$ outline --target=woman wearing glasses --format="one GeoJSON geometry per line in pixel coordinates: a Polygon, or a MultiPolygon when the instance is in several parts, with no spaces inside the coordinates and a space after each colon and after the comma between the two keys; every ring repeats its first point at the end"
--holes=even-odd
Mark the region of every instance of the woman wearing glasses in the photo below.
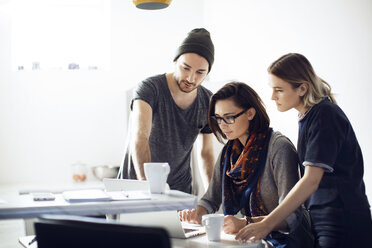
{"type": "MultiPolygon", "coordinates": [[[[284,135],[274,131],[269,127],[270,121],[262,102],[256,92],[246,84],[238,82],[233,82],[227,84],[212,96],[209,107],[209,124],[213,132],[219,141],[223,144],[223,139],[228,140],[221,152],[215,166],[212,178],[206,193],[199,202],[196,209],[184,210],[179,213],[181,220],[193,223],[201,223],[202,215],[217,212],[222,203],[222,209],[225,216],[224,231],[229,234],[236,233],[242,228],[251,223],[260,221],[274,209],[285,197],[298,180],[298,160],[296,151],[292,143],[284,135]],[[234,217],[239,211],[246,217],[242,218],[234,217]]],[[[275,247],[305,247],[312,247],[312,237],[309,233],[310,227],[307,216],[301,207],[276,226],[274,230],[265,238],[275,247]]]]}

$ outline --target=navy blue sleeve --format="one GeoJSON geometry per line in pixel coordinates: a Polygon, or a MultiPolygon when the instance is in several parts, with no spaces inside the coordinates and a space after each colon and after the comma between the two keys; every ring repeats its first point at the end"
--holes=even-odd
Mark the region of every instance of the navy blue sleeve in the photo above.
{"type": "Polygon", "coordinates": [[[317,112],[313,117],[313,121],[309,127],[307,139],[307,143],[305,155],[304,160],[305,162],[325,164],[334,169],[335,164],[343,143],[345,139],[345,135],[347,131],[347,120],[345,120],[344,116],[339,113],[336,108],[332,108],[332,106],[323,105],[317,112]]]}

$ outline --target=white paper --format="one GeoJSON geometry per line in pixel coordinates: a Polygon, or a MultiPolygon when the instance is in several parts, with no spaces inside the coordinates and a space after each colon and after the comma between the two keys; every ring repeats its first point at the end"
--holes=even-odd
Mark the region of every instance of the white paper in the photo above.
{"type": "Polygon", "coordinates": [[[62,194],[65,199],[66,200],[70,202],[79,202],[98,201],[107,201],[111,200],[111,198],[107,193],[102,190],[97,189],[93,189],[91,190],[80,190],[64,191],[62,194]]]}
{"type": "Polygon", "coordinates": [[[65,200],[69,202],[80,202],[103,201],[113,201],[134,200],[151,199],[151,194],[147,191],[118,191],[106,192],[102,190],[96,189],[91,190],[82,190],[66,191],[62,193],[65,200]]]}

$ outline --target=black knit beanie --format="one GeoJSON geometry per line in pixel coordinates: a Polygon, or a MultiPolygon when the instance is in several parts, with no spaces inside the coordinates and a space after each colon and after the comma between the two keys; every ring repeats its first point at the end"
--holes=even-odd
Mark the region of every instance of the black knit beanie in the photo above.
{"type": "Polygon", "coordinates": [[[194,29],[188,33],[188,35],[183,41],[176,51],[174,59],[175,62],[177,60],[179,56],[185,53],[195,53],[203,57],[207,60],[209,64],[209,68],[208,72],[210,71],[214,61],[214,46],[211,39],[210,34],[206,29],[202,28],[196,28],[198,29],[194,29]]]}

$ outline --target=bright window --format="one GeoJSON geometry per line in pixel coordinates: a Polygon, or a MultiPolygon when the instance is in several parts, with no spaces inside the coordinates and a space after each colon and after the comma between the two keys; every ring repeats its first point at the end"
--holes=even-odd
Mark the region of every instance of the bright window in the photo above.
{"type": "Polygon", "coordinates": [[[74,69],[85,70],[108,70],[110,63],[110,1],[106,0],[12,0],[11,4],[12,22],[11,54],[12,60],[12,68],[15,70],[70,70],[74,69]]]}

